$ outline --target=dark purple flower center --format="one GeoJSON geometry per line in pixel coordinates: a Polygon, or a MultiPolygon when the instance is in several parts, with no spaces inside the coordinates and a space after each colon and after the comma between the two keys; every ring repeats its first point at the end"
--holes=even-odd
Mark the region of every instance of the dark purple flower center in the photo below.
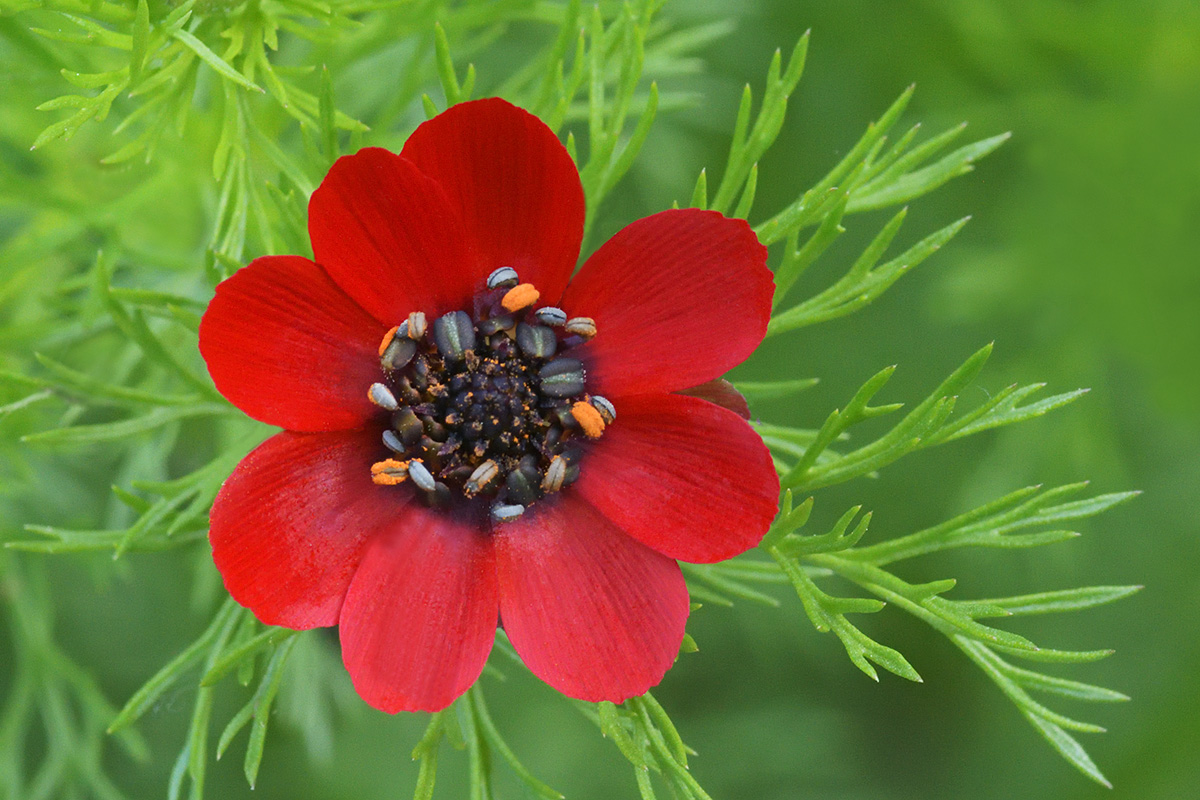
{"type": "Polygon", "coordinates": [[[599,437],[616,412],[606,398],[587,394],[585,365],[571,352],[597,332],[590,318],[569,319],[555,307],[535,308],[539,292],[530,284],[519,284],[515,270],[501,267],[488,278],[487,287],[475,297],[473,312],[451,311],[430,322],[418,311],[387,334],[379,349],[383,378],[368,389],[369,399],[392,414],[382,441],[393,455],[371,467],[372,481],[385,486],[409,482],[429,506],[486,508],[495,522],[517,519],[530,505],[577,480],[585,441],[599,437]]]}

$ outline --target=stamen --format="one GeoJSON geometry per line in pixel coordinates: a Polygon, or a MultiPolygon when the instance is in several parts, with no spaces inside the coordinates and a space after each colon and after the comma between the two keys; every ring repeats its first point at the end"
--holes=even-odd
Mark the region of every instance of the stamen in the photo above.
{"type": "Polygon", "coordinates": [[[392,421],[393,427],[404,447],[410,447],[418,442],[422,435],[424,428],[420,419],[411,408],[404,408],[393,415],[392,421]]]}
{"type": "Polygon", "coordinates": [[[493,520],[499,523],[505,523],[513,521],[520,517],[525,512],[525,506],[519,504],[511,505],[498,504],[492,507],[491,514],[493,520]]]}
{"type": "Polygon", "coordinates": [[[406,449],[405,445],[397,435],[393,429],[383,431],[382,438],[384,445],[394,452],[401,454],[405,453],[406,449]]]}
{"type": "Polygon", "coordinates": [[[382,358],[387,348],[397,334],[400,326],[394,326],[386,332],[378,348],[378,355],[382,358]]]}
{"type": "Polygon", "coordinates": [[[553,330],[549,327],[535,326],[520,322],[516,329],[516,340],[518,345],[525,354],[537,358],[549,358],[553,356],[557,348],[557,338],[553,330]]]}
{"type": "Polygon", "coordinates": [[[557,307],[547,306],[536,311],[535,315],[539,321],[546,325],[554,327],[560,327],[566,324],[567,318],[566,312],[557,307]]]}
{"type": "Polygon", "coordinates": [[[565,459],[560,455],[555,455],[552,459],[544,477],[541,483],[542,490],[547,493],[552,493],[560,490],[563,485],[568,465],[565,459]]]}
{"type": "Polygon", "coordinates": [[[509,289],[502,299],[501,304],[505,309],[511,312],[516,312],[531,306],[536,303],[541,294],[531,283],[524,283],[509,289]]]}
{"type": "Polygon", "coordinates": [[[483,321],[477,327],[479,333],[485,336],[490,336],[503,330],[511,330],[516,324],[515,317],[509,314],[503,314],[483,321]]]}
{"type": "Polygon", "coordinates": [[[470,317],[465,311],[454,311],[439,317],[434,324],[434,337],[438,350],[443,356],[452,361],[457,361],[462,359],[467,351],[473,350],[476,344],[474,326],[470,317]]]}
{"type": "Polygon", "coordinates": [[[413,459],[408,466],[408,474],[412,479],[415,485],[422,490],[426,492],[432,492],[436,491],[437,483],[421,459],[413,459]]]}
{"type": "Polygon", "coordinates": [[[509,473],[505,481],[508,497],[520,504],[528,505],[538,498],[539,475],[537,469],[535,457],[527,456],[522,459],[518,468],[509,473]]]}
{"type": "Polygon", "coordinates": [[[565,325],[565,329],[567,333],[579,336],[585,340],[589,340],[597,335],[597,330],[595,322],[592,318],[586,317],[576,317],[567,321],[565,325]]]}
{"type": "Polygon", "coordinates": [[[373,483],[380,485],[396,485],[402,483],[409,475],[409,463],[392,459],[387,459],[372,465],[370,470],[373,483]]]}
{"type": "Polygon", "coordinates": [[[409,314],[407,322],[407,335],[414,340],[419,340],[424,337],[427,327],[427,322],[426,315],[421,311],[415,311],[409,314]]]}
{"type": "Polygon", "coordinates": [[[585,373],[582,363],[576,359],[566,358],[560,358],[550,362],[541,368],[538,373],[543,393],[553,397],[568,397],[582,392],[585,385],[585,373]]]}
{"type": "Polygon", "coordinates": [[[396,455],[371,467],[371,478],[378,485],[393,485],[410,479],[426,506],[450,508],[466,503],[499,524],[517,519],[532,505],[578,480],[585,439],[597,439],[616,418],[616,408],[604,396],[586,394],[586,369],[572,350],[597,334],[594,320],[587,317],[569,318],[564,310],[550,305],[535,309],[540,292],[530,283],[520,283],[516,270],[504,266],[488,276],[487,289],[474,300],[473,313],[459,309],[429,319],[423,311],[413,311],[384,337],[379,349],[383,376],[367,390],[370,401],[392,413],[381,440],[386,452],[396,455]]]}
{"type": "Polygon", "coordinates": [[[518,273],[510,267],[502,267],[493,271],[489,276],[486,284],[489,289],[505,288],[517,285],[519,280],[518,273]]]}
{"type": "Polygon", "coordinates": [[[374,383],[369,387],[368,398],[372,403],[390,411],[394,411],[399,408],[399,404],[390,389],[385,385],[381,383],[374,383]]]}
{"type": "Polygon", "coordinates": [[[498,466],[494,460],[489,459],[478,466],[471,474],[464,487],[464,493],[468,496],[473,496],[477,494],[495,480],[499,473],[498,466]]]}
{"type": "Polygon", "coordinates": [[[605,427],[605,422],[599,411],[590,403],[583,401],[576,401],[571,408],[571,413],[587,437],[593,439],[601,437],[605,427]]]}
{"type": "Polygon", "coordinates": [[[605,424],[608,425],[612,424],[616,418],[616,410],[613,404],[605,397],[598,395],[592,395],[590,398],[590,403],[600,414],[605,424]]]}
{"type": "Polygon", "coordinates": [[[449,506],[453,497],[452,493],[448,485],[442,482],[436,482],[434,491],[426,495],[427,503],[433,507],[443,508],[449,506]]]}
{"type": "Polygon", "coordinates": [[[399,335],[399,326],[393,329],[385,339],[386,344],[382,345],[381,360],[381,366],[385,371],[392,372],[403,368],[413,359],[417,351],[417,343],[407,336],[399,335]]]}

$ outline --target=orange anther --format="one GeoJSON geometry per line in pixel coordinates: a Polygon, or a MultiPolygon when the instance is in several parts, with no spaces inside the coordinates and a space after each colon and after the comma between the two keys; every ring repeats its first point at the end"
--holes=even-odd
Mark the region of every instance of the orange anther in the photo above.
{"type": "Polygon", "coordinates": [[[378,485],[396,485],[402,483],[408,476],[408,462],[391,459],[387,459],[373,464],[370,469],[372,481],[378,485]]]}
{"type": "Polygon", "coordinates": [[[600,412],[589,403],[584,401],[578,401],[573,404],[571,411],[572,415],[578,423],[586,436],[593,439],[600,437],[605,429],[605,424],[600,412]]]}
{"type": "Polygon", "coordinates": [[[502,307],[511,312],[515,312],[533,305],[540,296],[539,292],[531,283],[522,283],[507,291],[501,301],[502,307]]]}
{"type": "Polygon", "coordinates": [[[395,326],[388,331],[383,338],[379,347],[378,353],[381,358],[384,354],[384,353],[395,337],[400,326],[395,326]]]}

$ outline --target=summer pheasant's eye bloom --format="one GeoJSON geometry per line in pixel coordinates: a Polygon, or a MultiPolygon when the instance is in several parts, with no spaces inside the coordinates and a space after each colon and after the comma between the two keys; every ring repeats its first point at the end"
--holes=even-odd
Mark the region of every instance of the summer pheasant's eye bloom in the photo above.
{"type": "Polygon", "coordinates": [[[309,202],[309,227],[315,258],[261,257],[219,285],[200,327],[200,349],[218,389],[249,416],[284,429],[246,456],[223,486],[211,511],[213,557],[231,595],[265,623],[299,629],[339,625],[344,662],[361,697],[384,711],[442,709],[471,686],[483,669],[499,623],[532,672],[567,695],[590,701],[621,701],[658,683],[677,655],[690,606],[678,560],[714,563],[756,546],[776,513],[778,482],[768,450],[734,408],[741,397],[712,381],[746,358],[764,337],[773,287],[764,249],[745,222],[698,210],[666,211],[632,223],[597,250],[572,278],[583,236],[584,198],[576,167],[553,133],[536,118],[502,100],[462,103],[418,127],[399,155],[373,148],[339,159],[309,202]]]}

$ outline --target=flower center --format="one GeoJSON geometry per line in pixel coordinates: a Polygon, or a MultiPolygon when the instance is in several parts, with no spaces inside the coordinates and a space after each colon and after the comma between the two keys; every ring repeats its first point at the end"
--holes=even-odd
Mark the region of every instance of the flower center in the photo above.
{"type": "Polygon", "coordinates": [[[615,418],[615,410],[607,398],[587,394],[585,368],[571,351],[597,334],[593,319],[582,317],[569,319],[560,308],[535,307],[540,294],[532,284],[520,284],[515,270],[505,267],[494,271],[474,302],[474,314],[456,310],[436,318],[430,326],[424,312],[417,311],[386,334],[379,348],[383,379],[368,388],[369,400],[391,413],[390,427],[383,432],[383,443],[394,455],[371,466],[371,480],[380,485],[412,484],[430,507],[487,506],[494,522],[515,520],[532,504],[578,479],[584,440],[598,438],[615,418]]]}

